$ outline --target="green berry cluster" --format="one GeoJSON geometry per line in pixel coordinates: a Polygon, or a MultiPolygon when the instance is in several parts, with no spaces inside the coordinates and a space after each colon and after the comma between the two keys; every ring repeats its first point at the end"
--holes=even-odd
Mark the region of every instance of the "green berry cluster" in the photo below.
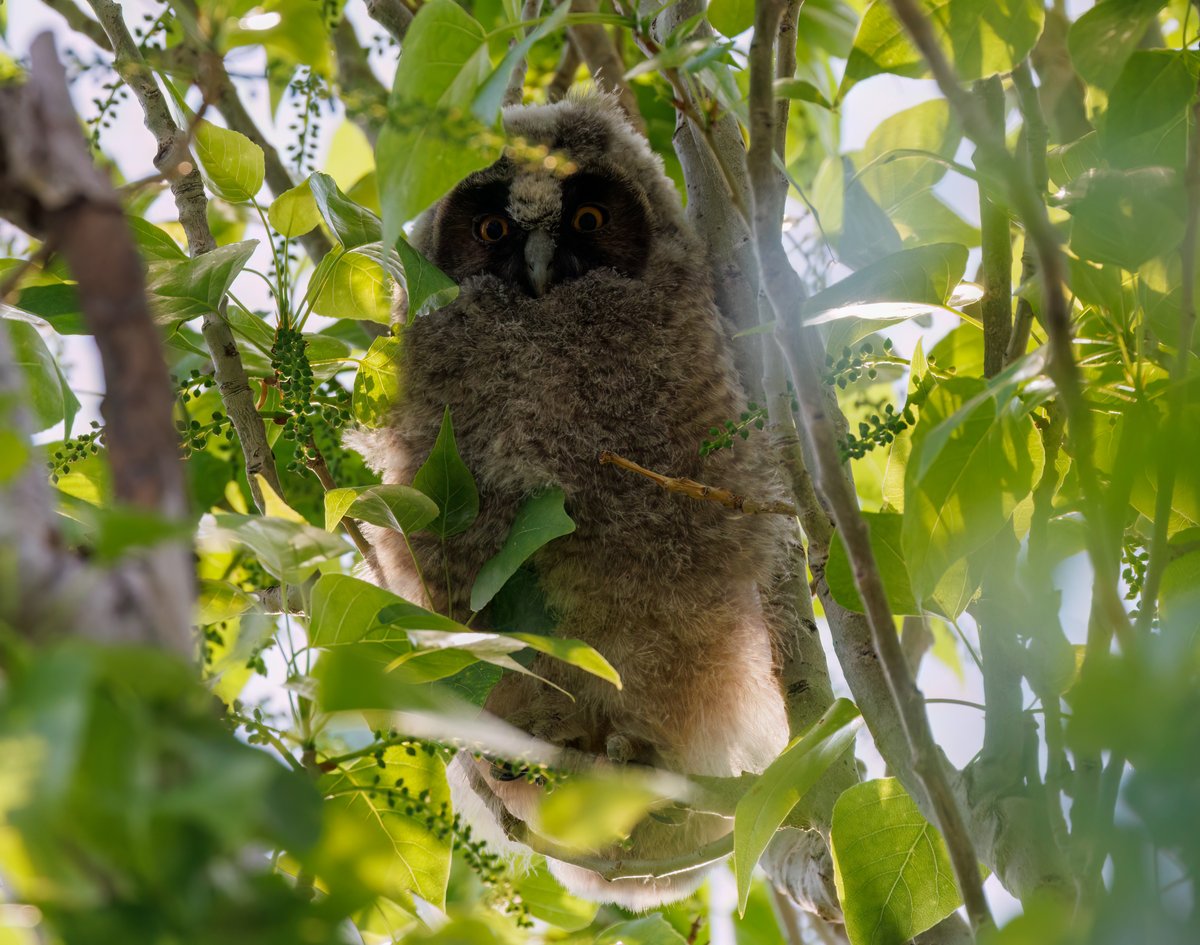
{"type": "MultiPolygon", "coordinates": [[[[101,132],[111,127],[115,119],[116,108],[130,97],[130,92],[121,79],[115,77],[99,86],[105,97],[93,98],[92,103],[97,110],[95,115],[87,118],[85,122],[89,131],[89,143],[92,149],[98,151],[101,132]]],[[[166,49],[166,35],[174,16],[169,6],[165,6],[160,14],[143,13],[143,25],[133,26],[132,34],[140,52],[144,54],[150,51],[166,49]]]]}
{"type": "Polygon", "coordinates": [[[314,431],[310,415],[317,411],[312,402],[314,387],[313,373],[306,354],[307,342],[301,332],[293,328],[279,327],[271,351],[271,360],[286,415],[282,437],[296,444],[296,458],[288,464],[289,471],[298,472],[301,463],[315,459],[315,453],[308,444],[314,431]]]}
{"type": "Polygon", "coordinates": [[[316,169],[317,152],[320,133],[321,103],[325,100],[331,109],[330,92],[323,79],[309,69],[299,69],[288,87],[295,104],[296,113],[286,129],[296,135],[296,139],[286,146],[286,153],[300,175],[306,175],[316,169]]]}
{"type": "Polygon", "coordinates": [[[201,657],[204,668],[207,670],[212,668],[214,656],[214,648],[223,646],[225,641],[224,633],[228,628],[228,620],[202,627],[201,657]]]}
{"type": "Polygon", "coordinates": [[[836,386],[842,389],[864,377],[873,380],[877,378],[878,372],[875,365],[881,361],[889,363],[894,360],[900,363],[904,363],[893,354],[893,341],[884,338],[882,358],[876,355],[873,344],[868,341],[861,344],[857,351],[848,346],[844,347],[840,357],[835,358],[833,354],[827,354],[825,360],[827,370],[823,375],[824,383],[829,386],[836,386]]]}
{"type": "MultiPolygon", "coordinates": [[[[352,420],[351,392],[331,378],[316,388],[314,402],[316,423],[312,427],[312,438],[316,447],[325,458],[331,474],[336,482],[343,481],[344,466],[352,455],[341,446],[341,430],[352,420]]],[[[352,475],[358,475],[360,470],[355,469],[352,475]]]]}
{"type": "Polygon", "coordinates": [[[1130,601],[1137,600],[1138,606],[1131,615],[1136,619],[1141,605],[1141,597],[1146,575],[1150,554],[1141,537],[1137,535],[1126,535],[1122,545],[1122,577],[1127,586],[1125,599],[1130,601]]]}
{"type": "Polygon", "coordinates": [[[51,474],[51,482],[58,483],[60,477],[69,474],[74,464],[80,462],[89,456],[97,454],[104,442],[105,430],[97,421],[92,421],[90,430],[64,442],[61,447],[54,452],[47,464],[51,474]]]}
{"type": "Polygon", "coordinates": [[[709,437],[702,441],[699,450],[701,457],[722,449],[732,448],[735,436],[745,440],[750,436],[751,429],[763,430],[767,419],[767,410],[753,402],[747,404],[747,410],[742,412],[737,421],[727,420],[722,427],[712,427],[709,431],[709,437]]]}
{"type": "Polygon", "coordinates": [[[227,443],[233,443],[234,429],[228,416],[220,409],[213,410],[203,420],[190,416],[187,404],[198,400],[217,383],[211,374],[203,374],[197,369],[193,369],[187,377],[182,379],[171,376],[177,391],[177,400],[183,409],[184,417],[176,421],[176,427],[180,435],[182,455],[185,459],[195,452],[206,450],[212,437],[219,437],[227,443]]]}
{"type": "Polygon", "coordinates": [[[889,444],[905,429],[915,423],[912,398],[899,413],[892,403],[876,405],[876,412],[871,413],[866,421],[859,422],[858,426],[859,436],[849,435],[839,444],[842,460],[857,459],[863,457],[877,446],[889,444]]]}

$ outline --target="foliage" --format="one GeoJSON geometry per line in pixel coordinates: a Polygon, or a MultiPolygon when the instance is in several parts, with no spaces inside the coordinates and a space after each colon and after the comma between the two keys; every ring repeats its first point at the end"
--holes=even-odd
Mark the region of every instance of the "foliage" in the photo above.
{"type": "MultiPolygon", "coordinates": [[[[935,926],[962,901],[920,777],[884,746],[899,722],[853,692],[895,778],[863,780],[813,814],[819,786],[853,742],[859,708],[840,699],[764,772],[689,792],[640,775],[589,778],[559,770],[540,744],[476,711],[501,672],[528,673],[535,653],[622,686],[602,652],[556,635],[534,577],[537,550],[576,529],[561,483],[531,495],[468,592],[472,614],[440,615],[360,579],[359,525],[446,540],[475,525],[485,499],[458,451],[448,406],[437,443],[411,484],[378,483],[344,434],[386,426],[400,389],[395,367],[406,325],[452,301],[459,288],[408,241],[412,222],[454,183],[502,153],[499,107],[515,62],[527,60],[525,100],[544,101],[571,28],[600,25],[617,35],[650,141],[678,183],[689,170],[671,150],[677,108],[710,135],[730,117],[748,127],[749,0],[714,0],[664,37],[628,4],[602,2],[594,13],[496,0],[401,2],[402,49],[357,0],[151,0],[132,37],[187,132],[205,184],[215,250],[192,256],[162,180],[130,181],[121,192],[174,379],[175,415],[194,516],[183,529],[195,553],[197,672],[161,651],[91,643],[84,625],[57,644],[31,645],[11,556],[0,550],[0,910],[1,942],[324,943],[362,941],[695,944],[724,921],[720,896],[699,895],[643,917],[576,899],[556,884],[541,857],[515,866],[478,835],[452,802],[448,778],[459,750],[548,787],[535,826],[575,853],[623,836],[646,815],[671,824],[689,804],[732,818],[738,942],[777,942],[791,933],[772,913],[759,863],[778,830],[815,825],[830,841],[834,886],[852,945],[897,945],[935,926]],[[248,477],[228,397],[199,324],[215,316],[230,327],[279,476],[248,477]],[[241,129],[211,82],[223,70],[265,102],[282,158],[241,129]],[[340,122],[327,163],[317,156],[340,122]]],[[[840,149],[842,125],[882,83],[928,77],[930,67],[888,0],[807,0],[800,13],[794,70],[773,87],[790,109],[778,163],[788,175],[787,225],[809,296],[773,324],[739,323],[744,350],[801,325],[820,337],[823,386],[846,420],[837,446],[853,477],[887,607],[909,625],[935,627],[935,652],[962,673],[962,649],[982,668],[986,739],[961,775],[985,865],[1022,906],[978,938],[996,945],[1196,941],[1200,934],[1200,731],[1200,406],[1195,343],[1198,15],[1181,0],[1101,0],[1073,20],[1035,0],[918,0],[936,46],[964,84],[999,75],[1008,96],[998,126],[1065,253],[1064,282],[1081,393],[1075,414],[1053,344],[1050,302],[1029,221],[1005,216],[999,239],[976,224],[975,198],[1016,214],[1011,181],[964,145],[963,117],[941,98],[886,114],[856,151],[840,149]],[[997,307],[1018,334],[999,371],[983,374],[997,307]],[[1001,299],[979,297],[998,277],[1001,299]]],[[[105,422],[75,361],[90,331],[72,273],[42,245],[6,228],[0,320],[22,380],[32,435],[0,427],[0,515],[8,485],[44,462],[64,546],[107,569],[178,538],[181,526],[113,503],[105,422]]],[[[29,0],[0,17],[11,40],[28,10],[72,9],[71,80],[97,161],[119,174],[154,157],[151,139],[127,141],[113,123],[139,120],[108,48],[70,0],[29,0]]],[[[695,445],[702,456],[783,435],[802,406],[790,383],[773,399],[748,377],[752,401],[695,445]]],[[[830,625],[865,612],[862,564],[840,531],[823,548],[811,533],[808,561],[830,625]]],[[[24,50],[13,42],[0,75],[21,80],[24,50]]]]}

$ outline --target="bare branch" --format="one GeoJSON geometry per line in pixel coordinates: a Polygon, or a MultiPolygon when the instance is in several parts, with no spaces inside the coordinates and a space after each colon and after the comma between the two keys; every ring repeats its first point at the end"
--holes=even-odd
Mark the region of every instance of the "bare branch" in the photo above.
{"type": "Polygon", "coordinates": [[[750,174],[754,236],[763,287],[774,312],[781,351],[799,398],[818,477],[818,487],[833,514],[850,559],[859,595],[865,604],[872,641],[908,743],[913,768],[928,797],[936,823],[946,841],[955,875],[974,928],[991,924],[990,912],[982,890],[975,851],[927,719],[922,695],[915,685],[901,646],[870,543],[869,534],[847,477],[840,465],[836,434],[825,408],[818,361],[810,340],[813,330],[787,328],[803,289],[787,258],[776,223],[772,220],[770,194],[775,186],[774,45],[786,4],[780,0],[758,0],[750,56],[750,144],[747,162],[750,174]]]}
{"type": "MultiPolygon", "coordinates": [[[[981,187],[979,191],[983,282],[984,293],[980,303],[984,334],[984,375],[992,378],[1004,368],[1012,329],[1012,291],[1011,287],[1012,253],[1010,222],[1007,210],[981,187]]],[[[993,127],[1002,135],[1006,118],[1003,85],[998,75],[976,83],[975,94],[993,127]]],[[[986,173],[987,165],[984,155],[976,151],[975,168],[986,173]]]]}
{"type": "MultiPolygon", "coordinates": [[[[307,443],[313,458],[306,460],[306,465],[314,473],[326,492],[333,490],[337,487],[323,455],[311,437],[307,443]]],[[[341,525],[365,559],[369,559],[372,549],[370,544],[363,535],[356,522],[350,518],[342,517],[341,525]]]]}
{"type": "Polygon", "coordinates": [[[399,0],[363,0],[370,16],[379,23],[398,42],[402,42],[404,37],[414,17],[413,13],[399,0]]]}
{"type": "Polygon", "coordinates": [[[555,72],[546,90],[547,100],[552,103],[562,100],[573,83],[582,61],[582,57],[569,30],[565,35],[562,56],[555,72]]]}
{"type": "Polygon", "coordinates": [[[111,52],[112,47],[108,37],[100,23],[90,17],[75,4],[74,0],[42,0],[43,4],[63,17],[71,29],[75,32],[85,36],[100,48],[111,52]]]}
{"type": "Polygon", "coordinates": [[[688,496],[694,499],[713,501],[733,510],[747,514],[776,514],[794,517],[797,513],[795,507],[788,503],[774,501],[762,502],[741,496],[721,488],[707,486],[690,479],[669,477],[649,470],[630,460],[608,451],[601,451],[597,459],[601,465],[611,464],[649,479],[670,492],[688,496]]]}
{"type": "MultiPolygon", "coordinates": [[[[503,105],[508,106],[521,104],[523,98],[527,64],[526,57],[523,57],[514,64],[512,73],[503,98],[503,105]]],[[[540,15],[543,0],[525,0],[521,14],[522,22],[528,22],[534,20],[540,15]]],[[[518,40],[515,36],[510,41],[510,49],[518,44],[518,40]]],[[[530,33],[534,27],[530,26],[530,33]]]]}
{"type": "MultiPolygon", "coordinates": [[[[66,77],[50,34],[42,34],[33,44],[28,85],[6,89],[0,101],[0,192],[5,213],[17,207],[17,216],[62,252],[78,284],[84,317],[99,349],[104,373],[107,454],[116,500],[179,521],[186,515],[186,494],[172,414],[172,394],[158,334],[146,302],[141,261],[112,184],[92,162],[69,96],[66,77]]],[[[113,570],[106,587],[88,606],[89,635],[102,639],[132,638],[158,643],[181,654],[190,653],[191,570],[186,548],[174,540],[113,570]]],[[[33,467],[0,495],[5,501],[24,496],[29,505],[14,510],[13,518],[30,532],[12,536],[24,562],[21,589],[37,610],[60,606],[59,620],[68,624],[84,601],[77,593],[90,579],[87,571],[54,544],[46,489],[32,478],[39,468],[33,467]],[[53,603],[38,598],[55,587],[64,595],[53,603]]],[[[0,373],[8,367],[7,358],[0,358],[0,373]]]]}
{"type": "MultiPolygon", "coordinates": [[[[637,104],[636,97],[624,78],[626,69],[612,38],[601,24],[592,23],[575,25],[569,28],[569,32],[599,88],[616,94],[622,109],[633,126],[645,134],[645,124],[637,104]]],[[[579,14],[594,13],[597,9],[597,0],[562,0],[572,3],[572,12],[579,14]]]]}
{"type": "MultiPolygon", "coordinates": [[[[200,255],[214,249],[216,245],[206,218],[207,201],[196,163],[188,151],[186,134],[176,125],[152,72],[143,59],[124,22],[120,6],[112,0],[89,0],[114,48],[118,73],[138,99],[143,111],[146,125],[159,143],[154,164],[169,182],[192,255],[200,255]]],[[[262,419],[256,411],[248,380],[230,325],[221,311],[203,315],[202,332],[213,360],[218,387],[225,409],[233,424],[245,457],[247,474],[256,503],[261,510],[265,506],[254,476],[261,473],[273,488],[282,495],[273,455],[267,440],[262,419]]]]}

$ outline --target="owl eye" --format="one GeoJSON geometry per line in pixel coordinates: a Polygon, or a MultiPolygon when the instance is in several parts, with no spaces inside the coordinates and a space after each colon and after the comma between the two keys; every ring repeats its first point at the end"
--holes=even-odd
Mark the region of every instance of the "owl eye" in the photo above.
{"type": "Polygon", "coordinates": [[[488,214],[477,219],[474,224],[474,233],[477,239],[485,243],[497,243],[509,234],[509,224],[506,218],[497,214],[488,214]]]}
{"type": "Polygon", "coordinates": [[[602,206],[589,204],[580,206],[575,212],[572,223],[575,230],[582,233],[593,233],[602,228],[608,221],[608,213],[602,206]]]}

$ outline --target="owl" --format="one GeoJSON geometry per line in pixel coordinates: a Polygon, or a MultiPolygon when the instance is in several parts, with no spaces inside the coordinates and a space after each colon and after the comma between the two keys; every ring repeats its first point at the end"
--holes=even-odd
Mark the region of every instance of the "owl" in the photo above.
{"type": "MultiPolygon", "coordinates": [[[[619,763],[645,764],[685,773],[724,776],[760,771],[784,748],[789,732],[760,590],[781,567],[782,523],[666,492],[648,480],[597,461],[606,449],[666,475],[691,478],[764,499],[779,489],[752,439],[702,457],[699,448],[709,431],[745,410],[729,339],[717,310],[703,246],[686,223],[678,194],[645,139],[627,123],[612,98],[593,95],[504,111],[504,125],[513,146],[495,164],[464,179],[419,222],[413,241],[461,287],[457,300],[404,329],[397,369],[403,394],[390,422],[363,449],[385,482],[408,484],[430,453],[449,405],[458,451],[477,481],[481,512],[469,531],[445,540],[414,534],[375,531],[376,570],[393,590],[461,620],[470,613],[469,593],[479,568],[500,549],[522,501],[545,487],[561,487],[576,531],[541,548],[531,561],[558,635],[587,641],[619,671],[623,689],[553,659],[537,656],[531,670],[571,694],[573,699],[527,675],[505,675],[492,690],[484,708],[539,738],[619,763]],[[429,579],[427,599],[414,575],[414,556],[429,579]]],[[[578,895],[640,909],[689,894],[703,879],[702,869],[655,880],[605,880],[590,870],[550,861],[556,877],[578,895]]],[[[682,854],[729,833],[728,820],[695,814],[681,827],[647,819],[613,858],[659,858],[682,854]]],[[[479,761],[479,773],[497,802],[527,821],[543,788],[479,761]]]]}

